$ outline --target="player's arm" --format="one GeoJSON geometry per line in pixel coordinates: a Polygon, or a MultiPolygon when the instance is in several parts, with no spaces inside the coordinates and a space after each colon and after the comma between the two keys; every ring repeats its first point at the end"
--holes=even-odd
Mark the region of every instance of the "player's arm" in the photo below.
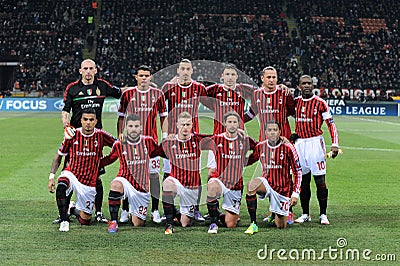
{"type": "Polygon", "coordinates": [[[260,157],[259,148],[261,146],[257,145],[254,149],[254,150],[248,158],[247,161],[246,166],[249,166],[253,164],[258,161],[260,157]]]}
{"type": "Polygon", "coordinates": [[[48,186],[48,190],[50,193],[54,193],[55,191],[55,180],[54,180],[56,172],[57,172],[62,161],[62,157],[61,155],[57,153],[54,158],[51,166],[51,170],[50,172],[48,186]]]}
{"type": "Polygon", "coordinates": [[[120,98],[122,94],[122,91],[119,87],[115,86],[114,86],[110,83],[108,81],[102,80],[106,85],[106,96],[112,97],[118,99],[120,98]]]}
{"type": "Polygon", "coordinates": [[[339,149],[339,141],[337,129],[333,119],[331,115],[328,109],[328,111],[322,114],[325,122],[327,124],[331,139],[332,143],[331,150],[332,154],[331,155],[333,159],[338,155],[339,149]]]}
{"type": "Polygon", "coordinates": [[[162,139],[165,139],[168,135],[168,122],[166,118],[168,117],[166,116],[160,116],[160,122],[162,133],[162,139]]]}
{"type": "Polygon", "coordinates": [[[256,104],[255,104],[256,102],[254,94],[253,94],[251,103],[248,110],[244,115],[244,121],[245,123],[252,120],[257,114],[258,113],[258,109],[256,104]]]}
{"type": "Polygon", "coordinates": [[[293,97],[290,93],[288,96],[287,94],[287,100],[286,104],[287,116],[293,116],[294,118],[295,114],[295,102],[293,97]]]}
{"type": "Polygon", "coordinates": [[[290,203],[291,201],[291,206],[295,206],[297,204],[300,192],[300,188],[302,179],[302,170],[299,159],[297,151],[291,143],[286,143],[285,145],[289,147],[291,152],[290,161],[290,166],[292,170],[294,179],[293,186],[293,191],[292,193],[290,203]]]}
{"type": "Polygon", "coordinates": [[[123,156],[121,150],[122,152],[122,147],[121,142],[117,141],[113,146],[109,154],[106,155],[101,158],[99,168],[102,168],[113,163],[114,162],[120,157],[123,156]]]}
{"type": "Polygon", "coordinates": [[[123,116],[119,116],[117,122],[117,133],[119,141],[123,141],[123,128],[124,118],[123,116]]]}

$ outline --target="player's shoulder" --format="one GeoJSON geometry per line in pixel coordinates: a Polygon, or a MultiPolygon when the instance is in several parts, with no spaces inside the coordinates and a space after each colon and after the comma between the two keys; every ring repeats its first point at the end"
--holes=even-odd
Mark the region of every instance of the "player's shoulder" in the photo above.
{"type": "Polygon", "coordinates": [[[95,78],[94,83],[97,83],[97,85],[102,86],[113,87],[113,85],[108,81],[104,79],[100,78],[95,78]]]}
{"type": "Polygon", "coordinates": [[[103,129],[96,128],[95,127],[94,132],[98,134],[106,135],[113,138],[115,140],[117,140],[117,138],[115,138],[112,134],[107,131],[103,129]]]}

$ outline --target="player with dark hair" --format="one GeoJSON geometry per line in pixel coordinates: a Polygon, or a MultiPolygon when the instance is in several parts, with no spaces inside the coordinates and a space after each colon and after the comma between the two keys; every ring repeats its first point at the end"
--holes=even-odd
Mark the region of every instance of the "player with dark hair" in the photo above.
{"type": "Polygon", "coordinates": [[[135,114],[129,114],[125,119],[125,128],[127,132],[126,138],[122,142],[118,141],[114,146],[110,154],[101,159],[101,167],[112,163],[119,158],[120,167],[117,176],[111,183],[108,200],[111,219],[108,228],[108,233],[117,233],[118,227],[117,219],[122,197],[129,201],[130,211],[132,215],[132,222],[135,227],[140,226],[144,226],[150,199],[149,187],[150,177],[149,164],[152,153],[157,150],[158,146],[155,140],[149,136],[142,135],[142,128],[140,115],[135,114]]]}
{"type": "Polygon", "coordinates": [[[207,186],[208,190],[207,199],[207,205],[211,224],[207,233],[216,234],[218,231],[218,227],[217,222],[220,217],[221,222],[229,228],[236,227],[239,217],[242,194],[243,186],[243,169],[246,164],[246,155],[249,150],[253,150],[256,145],[256,141],[248,136],[239,136],[238,131],[241,119],[239,114],[235,112],[227,112],[223,117],[223,125],[225,129],[224,133],[212,136],[207,143],[210,145],[203,144],[204,148],[211,149],[215,155],[216,165],[216,169],[210,177],[207,186]],[[227,213],[220,216],[218,209],[218,199],[223,195],[224,197],[222,207],[227,213]]]}
{"type": "MultiPolygon", "coordinates": [[[[81,118],[84,111],[89,108],[93,108],[95,110],[97,119],[96,128],[101,129],[102,127],[102,112],[104,100],[107,97],[120,98],[121,94],[121,90],[102,79],[96,77],[97,71],[96,65],[94,61],[90,59],[86,59],[82,61],[79,71],[81,78],[67,85],[64,94],[64,106],[62,112],[62,121],[65,132],[64,136],[67,138],[73,137],[75,133],[75,128],[82,127],[81,118]],[[70,113],[72,110],[72,117],[70,117],[70,113]]],[[[96,182],[96,198],[95,202],[96,216],[96,221],[106,223],[107,220],[101,211],[103,198],[103,186],[100,176],[96,182]]],[[[52,223],[60,223],[60,217],[59,217],[52,223]]],[[[56,158],[61,164],[61,158],[56,154],[56,158]]],[[[49,178],[52,178],[56,172],[51,172],[49,178]]],[[[68,156],[66,156],[64,165],[68,162],[68,156]]],[[[104,170],[105,169],[100,169],[100,175],[104,170]]]]}
{"type": "Polygon", "coordinates": [[[332,158],[335,158],[338,154],[339,139],[337,129],[332,117],[328,104],[323,99],[318,96],[313,94],[313,84],[311,76],[307,75],[300,76],[299,85],[302,95],[295,99],[296,103],[295,128],[296,135],[295,140],[295,147],[299,154],[300,163],[303,170],[303,174],[301,186],[300,200],[303,213],[295,222],[302,223],[311,221],[309,206],[311,195],[310,183],[312,173],[317,189],[317,197],[320,209],[320,223],[327,226],[329,223],[326,213],[328,197],[328,191],[325,178],[326,172],[326,152],[324,139],[322,135],[323,132],[321,128],[324,120],[328,128],[332,143],[331,150],[332,158]]]}
{"type": "MultiPolygon", "coordinates": [[[[239,125],[240,129],[244,129],[244,120],[246,99],[250,100],[254,91],[254,86],[247,84],[237,83],[238,75],[238,70],[233,64],[226,64],[221,75],[221,79],[223,80],[223,84],[215,84],[211,85],[206,88],[212,109],[214,112],[214,127],[213,134],[215,135],[224,133],[225,131],[223,120],[224,115],[228,112],[233,111],[237,113],[240,118],[239,125]]],[[[207,167],[209,168],[208,175],[209,177],[215,171],[216,165],[214,154],[209,151],[207,167]]]]}
{"type": "MultiPolygon", "coordinates": [[[[142,122],[143,131],[143,135],[151,136],[158,144],[158,136],[156,124],[157,113],[160,118],[160,122],[163,138],[167,137],[168,124],[164,122],[167,115],[167,111],[164,94],[161,90],[151,86],[151,81],[152,75],[150,67],[143,65],[137,69],[135,77],[137,81],[137,86],[126,89],[122,95],[118,112],[118,117],[117,128],[119,139],[122,140],[124,126],[124,119],[126,115],[133,114],[138,114],[142,122]]],[[[151,158],[149,167],[150,175],[150,186],[152,198],[152,207],[151,212],[152,220],[156,223],[161,223],[161,218],[158,209],[160,193],[160,183],[159,179],[160,163],[160,158],[151,158]]],[[[120,222],[124,222],[128,221],[128,212],[126,211],[128,206],[123,206],[120,222]]],[[[123,205],[127,205],[126,200],[123,205]]]]}
{"type": "MultiPolygon", "coordinates": [[[[88,108],[83,111],[81,119],[82,127],[76,129],[74,137],[64,139],[58,151],[59,156],[71,155],[68,164],[61,173],[58,179],[56,193],[57,204],[61,221],[59,231],[69,231],[69,218],[67,214],[70,198],[68,195],[74,190],[76,194],[76,208],[70,209],[70,212],[77,215],[78,221],[83,225],[90,225],[91,216],[94,206],[96,191],[96,181],[98,177],[99,166],[102,155],[102,150],[104,146],[112,147],[116,140],[112,135],[100,129],[94,128],[98,122],[96,116],[96,111],[92,108],[88,108]]],[[[52,171],[56,172],[61,162],[55,158],[52,164],[52,171]]],[[[48,188],[50,192],[54,193],[54,179],[49,179],[48,188]]]]}
{"type": "Polygon", "coordinates": [[[257,202],[257,198],[256,194],[258,194],[260,199],[264,199],[268,196],[270,203],[270,211],[275,214],[275,223],[277,227],[281,229],[286,228],[290,207],[296,205],[300,193],[301,173],[301,169],[297,153],[294,147],[290,142],[284,143],[281,138],[281,129],[279,123],[273,120],[269,120],[265,126],[266,130],[265,135],[268,139],[261,142],[256,146],[255,151],[249,156],[248,165],[250,165],[259,159],[262,166],[262,177],[258,177],[249,181],[247,187],[246,201],[248,210],[250,216],[251,224],[245,232],[247,234],[253,234],[258,232],[258,228],[256,218],[257,202]],[[291,170],[294,174],[294,183],[292,180],[291,170]]]}
{"type": "MultiPolygon", "coordinates": [[[[182,59],[178,66],[177,71],[178,76],[177,78],[177,82],[166,82],[163,86],[162,90],[168,103],[167,105],[168,109],[168,134],[176,134],[177,132],[176,122],[179,116],[183,112],[188,112],[192,118],[192,132],[199,133],[198,114],[198,110],[200,102],[209,107],[209,103],[204,84],[192,80],[193,69],[192,62],[187,59],[182,59]]],[[[163,165],[164,179],[168,176],[171,171],[169,160],[164,160],[163,165]]],[[[205,221],[199,210],[198,202],[196,205],[195,220],[201,222],[205,221]]],[[[198,188],[201,190],[201,186],[198,188]]],[[[199,198],[201,194],[200,190],[199,198]]]]}

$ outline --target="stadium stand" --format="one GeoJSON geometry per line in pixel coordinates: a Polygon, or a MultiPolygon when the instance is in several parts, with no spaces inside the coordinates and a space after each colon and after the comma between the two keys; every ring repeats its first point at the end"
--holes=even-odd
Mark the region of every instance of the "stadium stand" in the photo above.
{"type": "MultiPolygon", "coordinates": [[[[91,52],[99,67],[99,74],[117,85],[134,85],[134,69],[140,64],[149,64],[156,71],[178,62],[185,57],[194,60],[209,60],[234,63],[257,83],[260,69],[270,64],[277,67],[280,81],[294,87],[300,74],[309,73],[314,76],[318,87],[331,88],[378,88],[398,94],[400,85],[399,47],[400,43],[398,13],[400,9],[400,2],[392,0],[378,2],[365,0],[345,1],[312,0],[308,1],[293,0],[281,1],[275,0],[266,2],[262,0],[242,1],[186,0],[173,2],[166,0],[151,0],[147,1],[131,0],[111,1],[72,0],[68,1],[0,0],[0,37],[1,46],[0,55],[17,55],[21,64],[14,76],[17,91],[27,92],[36,96],[40,95],[61,95],[64,85],[78,77],[77,69],[85,51],[91,52]],[[94,9],[91,2],[96,2],[94,9]]],[[[382,94],[379,99],[384,99],[388,94],[382,94]]]]}

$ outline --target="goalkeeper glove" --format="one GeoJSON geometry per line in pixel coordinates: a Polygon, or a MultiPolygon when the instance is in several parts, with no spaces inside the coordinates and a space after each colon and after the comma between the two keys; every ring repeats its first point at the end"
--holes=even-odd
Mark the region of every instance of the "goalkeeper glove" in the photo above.
{"type": "Polygon", "coordinates": [[[73,127],[69,125],[67,125],[66,127],[65,125],[64,132],[64,138],[70,140],[68,139],[72,139],[75,135],[76,129],[73,127]]]}

